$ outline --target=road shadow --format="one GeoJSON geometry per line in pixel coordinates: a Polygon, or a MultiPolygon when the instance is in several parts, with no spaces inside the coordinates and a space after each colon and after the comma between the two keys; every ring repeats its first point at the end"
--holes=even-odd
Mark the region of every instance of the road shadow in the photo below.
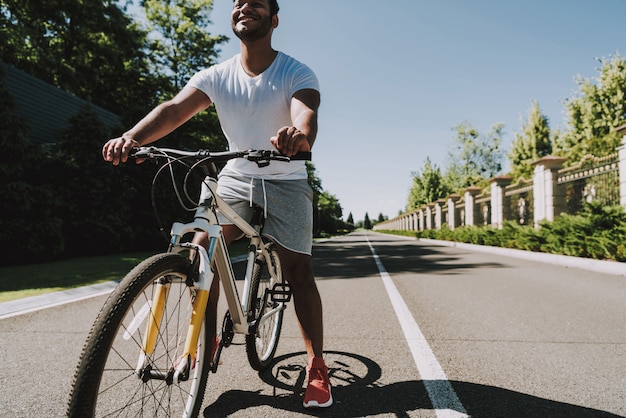
{"type": "MultiPolygon", "coordinates": [[[[456,275],[463,274],[472,269],[504,269],[512,267],[503,261],[495,262],[468,262],[467,254],[471,251],[456,248],[421,244],[417,241],[398,238],[377,238],[372,243],[385,268],[388,273],[409,273],[439,275],[456,275]]],[[[370,249],[369,244],[363,235],[351,234],[339,240],[331,240],[314,243],[312,261],[316,280],[335,279],[360,279],[371,276],[379,276],[379,271],[370,249]]],[[[232,264],[237,280],[243,279],[245,271],[245,260],[232,264]]]]}
{"type": "MultiPolygon", "coordinates": [[[[383,384],[379,382],[383,371],[374,360],[356,354],[336,351],[326,351],[325,356],[333,388],[334,405],[330,409],[308,410],[301,405],[305,380],[306,354],[302,352],[289,354],[277,357],[270,368],[259,374],[260,378],[272,387],[273,393],[267,396],[259,391],[230,390],[224,393],[203,411],[203,417],[219,417],[236,416],[239,411],[258,406],[269,406],[276,410],[276,416],[281,416],[280,411],[323,417],[364,417],[390,413],[398,417],[408,417],[411,411],[434,409],[425,387],[437,387],[440,382],[415,380],[383,384]]],[[[545,418],[624,418],[619,415],[529,395],[502,388],[452,380],[452,386],[470,417],[545,418]]]]}
{"type": "MultiPolygon", "coordinates": [[[[468,262],[468,251],[455,248],[420,244],[416,241],[398,240],[376,240],[373,244],[378,255],[388,273],[426,273],[436,275],[452,275],[463,274],[472,269],[504,269],[511,267],[504,262],[468,262]]],[[[359,239],[352,240],[330,241],[316,244],[313,249],[313,258],[315,277],[322,280],[326,278],[341,279],[361,278],[371,275],[378,275],[378,269],[367,242],[359,239]]]]}

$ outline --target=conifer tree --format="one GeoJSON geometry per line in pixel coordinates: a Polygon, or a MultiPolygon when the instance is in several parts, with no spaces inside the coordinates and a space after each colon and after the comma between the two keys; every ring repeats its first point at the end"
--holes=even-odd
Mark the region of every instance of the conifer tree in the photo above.
{"type": "Polygon", "coordinates": [[[543,157],[551,154],[552,150],[552,146],[551,135],[548,118],[542,114],[539,106],[537,102],[533,100],[528,116],[528,120],[524,123],[521,133],[516,133],[516,138],[508,155],[511,165],[511,173],[514,178],[525,177],[528,181],[532,176],[534,168],[532,163],[543,157]]]}

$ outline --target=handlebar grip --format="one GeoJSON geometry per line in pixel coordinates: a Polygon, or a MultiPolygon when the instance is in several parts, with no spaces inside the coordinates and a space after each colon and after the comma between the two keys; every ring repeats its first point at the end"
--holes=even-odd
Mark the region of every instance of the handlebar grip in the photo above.
{"type": "Polygon", "coordinates": [[[298,160],[311,161],[312,157],[312,152],[308,151],[301,151],[290,157],[290,160],[298,160]]]}

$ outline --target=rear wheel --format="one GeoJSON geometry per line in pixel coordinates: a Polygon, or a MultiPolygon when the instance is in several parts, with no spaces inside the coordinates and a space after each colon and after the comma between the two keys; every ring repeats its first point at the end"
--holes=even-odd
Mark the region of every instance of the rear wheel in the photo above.
{"type": "Polygon", "coordinates": [[[186,280],[191,267],[188,258],[181,255],[168,253],[154,256],[141,263],[128,274],[108,299],[95,322],[83,351],[75,377],[67,415],[73,417],[108,416],[171,416],[198,417],[202,402],[209,370],[210,343],[203,322],[198,343],[196,359],[190,359],[189,366],[182,378],[177,378],[174,373],[178,365],[185,361],[182,356],[196,291],[186,280]],[[149,320],[157,320],[161,317],[152,354],[142,355],[149,320]],[[160,289],[167,289],[163,312],[159,315],[153,307],[153,295],[160,289]]]}
{"type": "Polygon", "coordinates": [[[273,359],[278,345],[282,324],[285,303],[274,298],[268,292],[273,289],[284,290],[285,286],[278,254],[274,247],[270,246],[269,252],[271,260],[257,260],[253,269],[251,292],[253,296],[253,314],[256,319],[255,331],[246,336],[246,352],[251,367],[256,370],[262,370],[269,366],[273,359]],[[271,277],[268,267],[268,263],[274,267],[276,273],[275,277],[271,277]]]}

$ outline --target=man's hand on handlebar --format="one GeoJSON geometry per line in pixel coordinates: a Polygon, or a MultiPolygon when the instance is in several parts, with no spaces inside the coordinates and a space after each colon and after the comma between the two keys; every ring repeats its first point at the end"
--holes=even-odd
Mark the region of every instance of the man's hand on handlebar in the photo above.
{"type": "MultiPolygon", "coordinates": [[[[102,150],[102,154],[105,161],[110,162],[114,165],[118,165],[120,162],[124,163],[128,160],[128,156],[132,149],[141,146],[138,142],[128,137],[123,136],[117,138],[111,139],[105,143],[102,150]]],[[[137,159],[136,161],[138,164],[144,161],[144,159],[137,159]]]]}
{"type": "Polygon", "coordinates": [[[270,139],[271,144],[279,151],[284,154],[291,157],[292,156],[299,152],[308,152],[312,150],[305,134],[293,126],[281,128],[276,135],[270,139]]]}

